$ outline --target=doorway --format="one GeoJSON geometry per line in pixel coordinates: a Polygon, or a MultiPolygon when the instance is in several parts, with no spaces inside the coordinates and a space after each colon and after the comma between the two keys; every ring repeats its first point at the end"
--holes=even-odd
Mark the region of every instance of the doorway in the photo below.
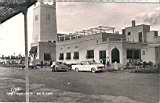
{"type": "Polygon", "coordinates": [[[120,59],[119,50],[117,48],[113,48],[115,49],[112,49],[111,53],[111,57],[112,63],[116,63],[114,62],[120,63],[120,59]]]}

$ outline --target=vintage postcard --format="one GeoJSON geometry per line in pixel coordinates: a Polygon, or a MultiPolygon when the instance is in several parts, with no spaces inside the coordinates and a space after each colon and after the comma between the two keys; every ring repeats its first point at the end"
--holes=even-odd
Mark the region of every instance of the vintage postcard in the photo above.
{"type": "Polygon", "coordinates": [[[0,0],[0,103],[12,103],[16,102],[29,103],[107,103],[160,103],[160,22],[160,0],[0,0]]]}

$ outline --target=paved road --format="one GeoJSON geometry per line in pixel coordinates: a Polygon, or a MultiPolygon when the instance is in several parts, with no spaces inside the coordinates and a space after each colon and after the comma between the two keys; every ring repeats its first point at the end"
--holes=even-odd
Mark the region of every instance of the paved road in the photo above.
{"type": "MultiPolygon", "coordinates": [[[[40,69],[42,70],[30,70],[29,78],[30,82],[30,101],[35,102],[41,102],[76,103],[158,103],[158,93],[160,89],[159,88],[160,81],[158,80],[160,76],[157,74],[139,74],[123,72],[119,72],[109,73],[111,72],[95,73],[97,74],[86,72],[52,72],[49,70],[40,69]]],[[[25,74],[23,70],[19,70],[14,68],[9,68],[11,69],[1,67],[0,70],[0,102],[24,102],[25,100],[25,94],[24,96],[25,90],[25,74]],[[13,94],[12,94],[15,89],[18,91],[13,94]]]]}

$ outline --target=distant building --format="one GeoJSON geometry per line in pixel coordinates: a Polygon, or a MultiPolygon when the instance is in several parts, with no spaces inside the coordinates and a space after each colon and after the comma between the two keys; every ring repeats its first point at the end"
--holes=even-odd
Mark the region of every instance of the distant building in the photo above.
{"type": "Polygon", "coordinates": [[[78,63],[82,61],[88,61],[93,60],[97,62],[107,62],[114,63],[116,62],[121,64],[125,64],[130,61],[133,61],[140,60],[148,62],[150,61],[154,63],[160,63],[160,36],[158,36],[158,31],[151,31],[150,29],[150,25],[140,24],[142,25],[136,25],[135,21],[133,19],[132,24],[132,26],[123,29],[121,34],[117,32],[115,32],[113,27],[101,26],[87,30],[85,30],[78,32],[70,34],[57,34],[56,15],[56,8],[55,4],[49,5],[50,4],[45,4],[41,2],[36,5],[34,9],[33,35],[33,43],[31,44],[31,48],[30,53],[34,59],[38,59],[44,62],[49,62],[47,61],[54,60],[59,61],[71,64],[74,63],[78,63]]]}

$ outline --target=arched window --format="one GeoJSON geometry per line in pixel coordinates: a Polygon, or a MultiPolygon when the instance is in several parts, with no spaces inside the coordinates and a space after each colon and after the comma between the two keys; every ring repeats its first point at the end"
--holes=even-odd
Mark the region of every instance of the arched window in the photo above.
{"type": "Polygon", "coordinates": [[[111,57],[112,63],[116,63],[114,62],[120,63],[120,55],[118,54],[120,54],[118,49],[117,48],[113,48],[115,49],[112,49],[111,53],[111,57]]]}

